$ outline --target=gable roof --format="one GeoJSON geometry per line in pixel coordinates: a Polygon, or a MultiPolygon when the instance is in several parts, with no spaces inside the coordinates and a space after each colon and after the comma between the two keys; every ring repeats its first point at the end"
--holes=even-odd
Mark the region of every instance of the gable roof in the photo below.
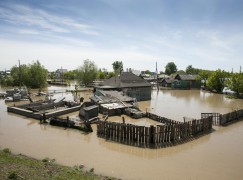
{"type": "Polygon", "coordinates": [[[182,80],[188,80],[186,81],[194,80],[198,80],[196,79],[197,75],[187,74],[177,74],[175,78],[175,79],[182,80]]]}
{"type": "Polygon", "coordinates": [[[166,82],[164,83],[170,84],[175,81],[179,81],[177,79],[171,78],[165,78],[160,82],[166,82]]]}
{"type": "Polygon", "coordinates": [[[111,86],[115,88],[135,87],[151,87],[151,84],[147,82],[147,81],[140,77],[130,72],[122,72],[120,76],[116,77],[111,77],[113,78],[108,79],[102,83],[102,85],[107,86],[111,86]]]}

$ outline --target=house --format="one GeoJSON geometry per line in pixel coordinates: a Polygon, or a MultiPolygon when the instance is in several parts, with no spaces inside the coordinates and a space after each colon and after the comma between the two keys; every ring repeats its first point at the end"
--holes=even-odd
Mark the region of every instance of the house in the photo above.
{"type": "Polygon", "coordinates": [[[64,73],[65,73],[69,70],[65,69],[57,69],[55,73],[55,75],[56,77],[54,78],[59,79],[63,79],[64,77],[64,73]]]}
{"type": "Polygon", "coordinates": [[[151,84],[142,78],[130,72],[122,72],[120,75],[120,76],[113,77],[104,81],[101,86],[96,86],[94,90],[113,90],[122,91],[124,95],[126,95],[133,98],[136,98],[137,101],[141,101],[150,100],[151,98],[151,84]]]}
{"type": "Polygon", "coordinates": [[[177,74],[175,77],[176,80],[179,80],[177,81],[172,82],[172,83],[171,87],[173,88],[180,89],[189,89],[193,88],[200,89],[201,85],[201,81],[197,79],[197,75],[185,74],[177,74]]]}
{"type": "Polygon", "coordinates": [[[177,81],[179,80],[170,77],[169,78],[165,78],[159,81],[159,85],[163,87],[171,87],[173,82],[177,81]]]}

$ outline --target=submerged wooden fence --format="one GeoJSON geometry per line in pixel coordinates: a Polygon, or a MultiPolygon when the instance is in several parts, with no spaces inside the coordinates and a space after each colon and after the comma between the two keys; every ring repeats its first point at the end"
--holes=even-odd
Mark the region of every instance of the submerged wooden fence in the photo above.
{"type": "Polygon", "coordinates": [[[243,109],[239,110],[238,110],[224,114],[216,113],[201,113],[201,118],[205,118],[211,116],[212,116],[213,120],[213,125],[216,125],[221,126],[226,125],[233,122],[241,119],[242,117],[243,119],[243,109]]]}
{"type": "MultiPolygon", "coordinates": [[[[212,128],[212,118],[210,115],[209,117],[184,123],[173,121],[170,122],[166,120],[164,125],[151,126],[149,127],[132,125],[132,124],[117,123],[113,122],[103,121],[98,122],[97,127],[97,135],[104,138],[126,144],[137,146],[149,147],[154,148],[164,147],[181,143],[185,142],[192,139],[197,136],[210,132],[212,128]]],[[[158,115],[149,114],[149,117],[153,117],[154,119],[160,121],[161,119],[158,115]]]]}

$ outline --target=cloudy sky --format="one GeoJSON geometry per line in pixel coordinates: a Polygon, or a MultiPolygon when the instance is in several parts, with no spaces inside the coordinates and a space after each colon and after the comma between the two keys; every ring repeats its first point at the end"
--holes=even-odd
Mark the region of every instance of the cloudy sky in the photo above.
{"type": "Polygon", "coordinates": [[[83,64],[83,60],[89,59],[95,62],[99,68],[105,68],[112,71],[112,62],[118,60],[123,62],[124,68],[131,68],[139,70],[147,70],[155,71],[155,64],[158,63],[158,70],[163,71],[166,64],[172,61],[177,65],[178,69],[185,69],[189,64],[196,68],[215,70],[219,68],[229,71],[239,71],[240,66],[243,66],[243,1],[239,0],[129,0],[70,0],[66,1],[54,0],[32,0],[14,1],[10,0],[6,1],[0,0],[0,70],[8,69],[14,65],[17,65],[19,60],[24,64],[29,64],[34,60],[38,60],[48,69],[52,71],[62,67],[70,70],[74,69],[83,64]]]}

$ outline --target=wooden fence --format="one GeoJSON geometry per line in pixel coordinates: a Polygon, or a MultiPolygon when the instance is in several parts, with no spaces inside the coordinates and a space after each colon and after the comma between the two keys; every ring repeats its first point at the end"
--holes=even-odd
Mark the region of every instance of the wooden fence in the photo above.
{"type": "Polygon", "coordinates": [[[153,120],[167,125],[172,124],[183,124],[183,122],[181,122],[169,119],[164,117],[158,116],[158,115],[147,112],[146,113],[146,117],[153,120]]]}
{"type": "Polygon", "coordinates": [[[205,118],[211,116],[212,116],[213,124],[214,125],[221,125],[221,116],[223,116],[219,113],[201,113],[201,118],[205,118]]]}
{"type": "MultiPolygon", "coordinates": [[[[170,123],[163,125],[152,126],[148,127],[142,126],[138,126],[130,124],[118,123],[113,122],[103,121],[98,122],[97,127],[97,135],[106,139],[126,144],[137,146],[156,148],[169,146],[174,145],[185,142],[192,139],[196,136],[200,135],[205,134],[211,131],[212,127],[212,118],[210,115],[209,117],[184,123],[170,123]]],[[[161,118],[156,118],[159,119],[161,118]]]]}
{"type": "Polygon", "coordinates": [[[205,118],[211,116],[213,117],[213,125],[223,126],[233,122],[236,121],[241,120],[243,117],[243,109],[239,110],[238,110],[224,114],[216,113],[201,113],[201,118],[205,118]]]}

